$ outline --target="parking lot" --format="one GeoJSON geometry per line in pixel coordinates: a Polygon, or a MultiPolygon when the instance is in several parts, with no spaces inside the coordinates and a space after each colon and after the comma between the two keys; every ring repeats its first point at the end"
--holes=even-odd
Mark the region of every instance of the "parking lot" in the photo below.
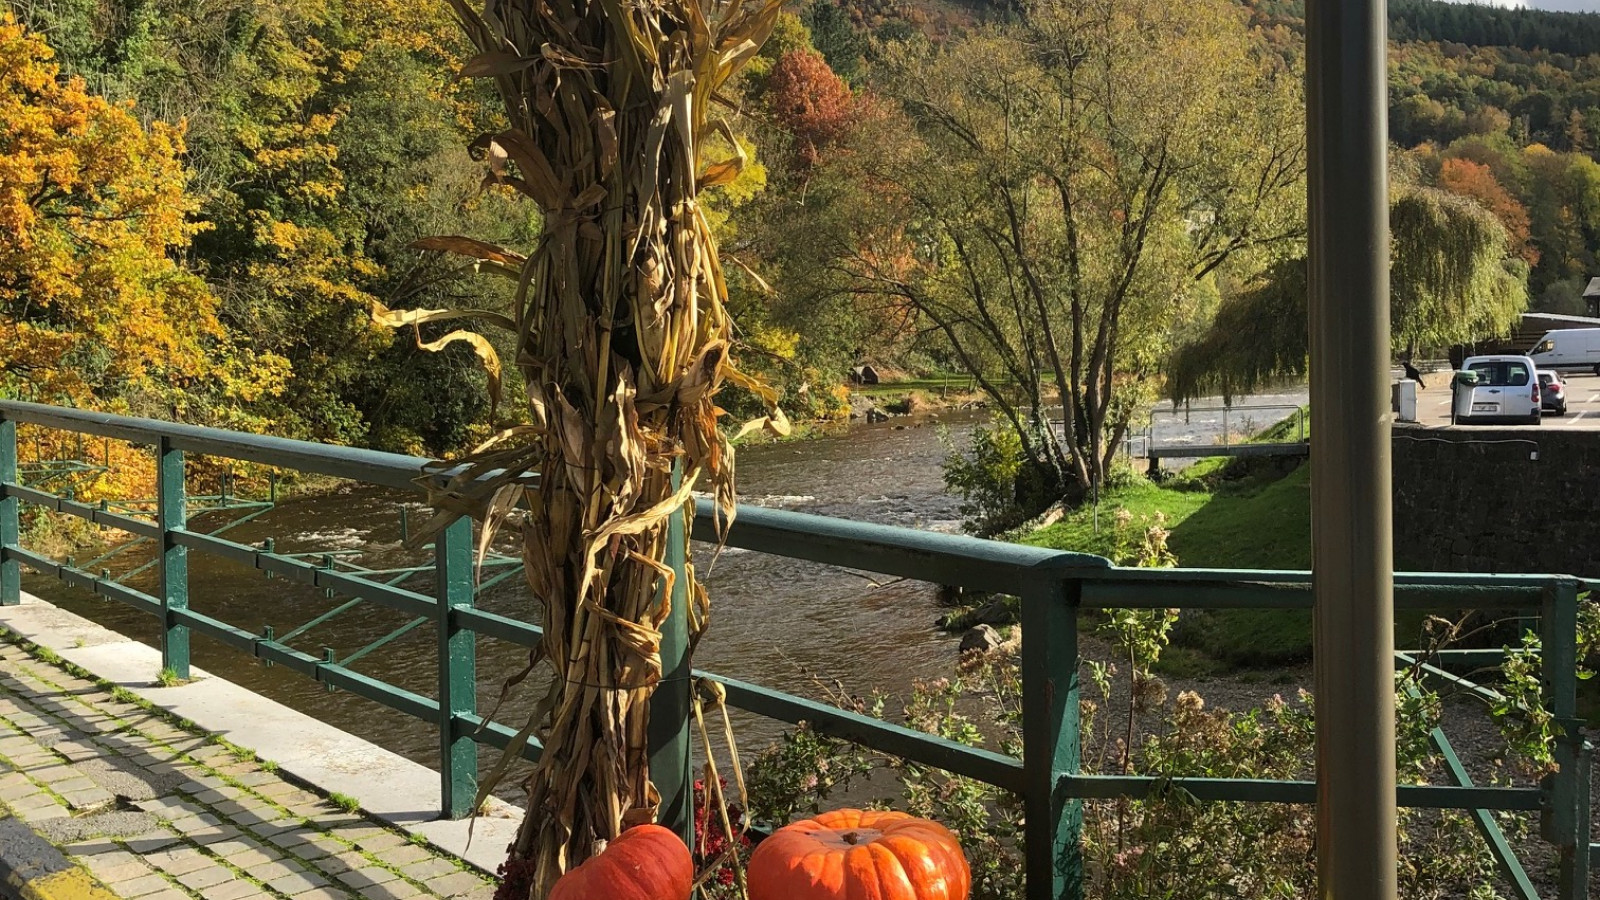
{"type": "MultiPolygon", "coordinates": [[[[1565,416],[1558,416],[1552,412],[1545,412],[1542,423],[1543,427],[1566,427],[1600,429],[1600,377],[1591,372],[1574,370],[1560,373],[1566,384],[1568,411],[1565,416]]],[[[1450,425],[1450,392],[1451,372],[1447,367],[1422,374],[1427,388],[1418,392],[1418,418],[1420,423],[1428,425],[1450,425]]]]}

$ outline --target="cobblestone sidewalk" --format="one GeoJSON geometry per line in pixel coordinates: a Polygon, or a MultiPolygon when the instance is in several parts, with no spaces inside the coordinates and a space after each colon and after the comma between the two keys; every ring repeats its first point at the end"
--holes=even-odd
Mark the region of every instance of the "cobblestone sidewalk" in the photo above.
{"type": "Polygon", "coordinates": [[[230,747],[135,704],[131,696],[75,676],[60,665],[38,659],[14,644],[0,643],[0,893],[64,900],[104,896],[158,900],[402,900],[409,898],[490,899],[494,882],[464,864],[288,782],[248,751],[230,747]],[[37,859],[15,859],[29,843],[61,861],[69,885],[51,896],[44,876],[30,887],[27,872],[38,869],[37,859]],[[22,841],[6,840],[7,831],[21,833],[22,841]]]}

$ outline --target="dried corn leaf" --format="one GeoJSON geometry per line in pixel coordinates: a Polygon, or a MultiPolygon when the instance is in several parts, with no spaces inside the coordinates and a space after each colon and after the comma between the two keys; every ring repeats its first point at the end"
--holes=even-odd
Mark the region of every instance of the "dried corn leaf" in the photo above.
{"type": "Polygon", "coordinates": [[[491,418],[493,418],[493,411],[500,404],[502,369],[498,353],[490,342],[481,334],[464,330],[458,330],[449,333],[434,341],[422,342],[419,337],[418,345],[420,349],[436,352],[456,343],[465,343],[471,345],[486,373],[491,401],[491,418]]]}
{"type": "Polygon", "coordinates": [[[530,68],[538,62],[537,58],[523,57],[518,54],[497,50],[477,54],[463,65],[458,74],[458,78],[491,77],[511,74],[530,68]]]}

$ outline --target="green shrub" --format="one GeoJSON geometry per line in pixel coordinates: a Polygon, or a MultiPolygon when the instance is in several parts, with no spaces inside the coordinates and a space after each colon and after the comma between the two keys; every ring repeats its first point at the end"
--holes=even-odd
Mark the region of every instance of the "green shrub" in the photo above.
{"type": "Polygon", "coordinates": [[[974,428],[967,450],[961,451],[946,438],[948,453],[943,465],[944,479],[947,489],[961,496],[960,512],[964,518],[963,526],[969,533],[990,536],[1015,528],[1041,513],[1061,497],[1060,479],[1046,462],[1029,457],[1016,431],[1002,420],[974,428]]]}
{"type": "MultiPolygon", "coordinates": [[[[1312,698],[1305,690],[1288,700],[1276,695],[1259,708],[1237,711],[1208,709],[1200,694],[1184,691],[1173,698],[1151,668],[1160,657],[1176,615],[1169,610],[1110,613],[1101,631],[1113,642],[1116,664],[1086,660],[1081,710],[1082,767],[1089,773],[1150,775],[1170,780],[1185,777],[1307,779],[1314,773],[1315,739],[1312,698]]],[[[1086,800],[1082,834],[1087,896],[1110,900],[1210,900],[1217,897],[1301,898],[1315,894],[1315,808],[1304,804],[1201,802],[1171,782],[1146,800],[1086,800]]],[[[944,823],[959,835],[974,870],[973,900],[1015,900],[1023,891],[1023,817],[1019,798],[989,785],[896,758],[874,757],[853,746],[803,728],[761,756],[753,767],[752,811],[760,821],[781,822],[818,808],[848,780],[809,778],[806,773],[849,773],[853,779],[877,766],[894,773],[901,794],[889,804],[944,823]]],[[[1022,688],[1017,661],[1003,654],[967,655],[955,677],[916,685],[904,712],[907,725],[948,739],[1020,756],[1022,688]]],[[[1402,810],[1400,884],[1402,898],[1493,897],[1493,858],[1465,814],[1457,811],[1402,810]]],[[[1442,780],[1442,761],[1428,739],[1443,706],[1410,670],[1396,675],[1398,777],[1402,784],[1442,780]]],[[[1503,820],[1514,827],[1526,823],[1519,817],[1503,820]]]]}

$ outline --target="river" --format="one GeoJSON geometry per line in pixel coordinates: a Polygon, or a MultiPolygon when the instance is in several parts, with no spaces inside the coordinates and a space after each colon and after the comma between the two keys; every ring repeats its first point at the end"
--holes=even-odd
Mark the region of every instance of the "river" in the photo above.
{"type": "MultiPolygon", "coordinates": [[[[933,627],[940,613],[933,584],[877,578],[836,568],[731,549],[718,554],[697,545],[697,564],[707,576],[712,603],[711,625],[695,656],[698,667],[797,693],[821,697],[824,684],[860,695],[881,689],[891,697],[902,696],[916,680],[947,676],[956,657],[957,638],[933,627]]],[[[795,442],[749,447],[737,454],[741,502],[914,528],[957,531],[959,500],[944,493],[940,466],[950,441],[962,446],[983,412],[947,412],[939,418],[896,419],[795,442]]],[[[255,545],[271,537],[280,553],[339,553],[374,570],[425,563],[428,558],[401,547],[401,508],[419,521],[425,512],[415,496],[364,485],[344,484],[329,492],[288,497],[266,514],[227,530],[228,539],[255,545]]],[[[331,692],[286,668],[265,666],[205,637],[194,637],[194,664],[424,764],[435,764],[438,744],[432,726],[344,692],[331,692]]],[[[190,553],[190,595],[193,608],[244,629],[272,626],[279,638],[341,603],[299,583],[263,579],[260,573],[206,554],[190,553]]],[[[353,669],[429,696],[435,692],[434,630],[425,623],[352,663],[353,669]]],[[[340,659],[407,624],[405,616],[365,603],[291,639],[290,645],[317,656],[330,646],[340,659]]],[[[137,639],[154,643],[157,629],[147,615],[34,575],[24,585],[43,598],[137,639]]],[[[506,679],[526,665],[524,649],[486,638],[478,643],[479,703],[484,712],[496,705],[506,679]]],[[[509,616],[538,619],[538,609],[515,577],[479,597],[481,607],[509,616]]],[[[767,746],[782,730],[778,723],[741,715],[735,721],[743,752],[767,746]]],[[[1157,421],[1157,440],[1204,440],[1216,418],[1197,415],[1183,429],[1157,421]]],[[[496,718],[519,726],[539,685],[531,678],[507,701],[496,718]]],[[[137,547],[104,563],[120,573],[149,558],[148,547],[137,547]]],[[[216,528],[230,519],[226,512],[198,518],[196,528],[216,528]]],[[[148,572],[128,580],[134,586],[153,591],[153,578],[148,572]]],[[[421,574],[407,586],[429,591],[428,575],[421,574]]],[[[1270,402],[1303,402],[1298,395],[1279,395],[1270,402]]],[[[486,750],[483,764],[491,765],[499,753],[486,750]]],[[[515,796],[512,778],[499,793],[515,796]]]]}

